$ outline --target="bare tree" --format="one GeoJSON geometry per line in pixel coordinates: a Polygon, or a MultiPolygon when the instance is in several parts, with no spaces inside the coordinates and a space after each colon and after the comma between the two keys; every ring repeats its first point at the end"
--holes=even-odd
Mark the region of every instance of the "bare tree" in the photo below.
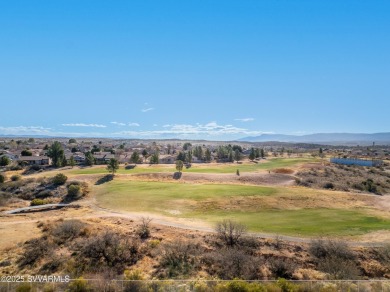
{"type": "Polygon", "coordinates": [[[150,223],[152,220],[151,218],[147,217],[142,217],[141,219],[141,223],[137,230],[137,234],[139,235],[141,239],[145,239],[149,237],[150,235],[150,223]]]}
{"type": "Polygon", "coordinates": [[[224,220],[222,221],[217,223],[216,227],[215,229],[217,233],[219,238],[228,246],[232,246],[237,245],[240,239],[244,236],[245,236],[247,230],[245,226],[243,224],[229,220],[224,220]]]}

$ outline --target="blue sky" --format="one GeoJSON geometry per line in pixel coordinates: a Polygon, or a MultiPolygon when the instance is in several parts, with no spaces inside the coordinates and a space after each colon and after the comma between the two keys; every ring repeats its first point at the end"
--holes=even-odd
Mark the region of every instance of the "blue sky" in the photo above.
{"type": "Polygon", "coordinates": [[[119,1],[78,0],[56,1],[7,1],[0,3],[0,98],[2,106],[0,117],[0,134],[83,136],[145,138],[200,138],[216,140],[232,139],[265,133],[301,134],[319,132],[389,132],[390,80],[390,1],[333,0],[319,1],[306,0],[184,1],[119,1]]]}

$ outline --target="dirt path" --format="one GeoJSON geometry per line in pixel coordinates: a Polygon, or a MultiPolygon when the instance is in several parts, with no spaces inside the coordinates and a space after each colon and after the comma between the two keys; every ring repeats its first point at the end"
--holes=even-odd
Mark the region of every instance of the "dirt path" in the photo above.
{"type": "MultiPolygon", "coordinates": [[[[112,210],[98,206],[93,198],[83,201],[81,205],[88,206],[91,212],[84,212],[84,215],[79,215],[68,217],[70,219],[76,219],[80,220],[100,218],[121,218],[139,221],[143,218],[147,217],[151,219],[153,224],[158,225],[185,230],[211,233],[215,232],[214,228],[209,224],[203,221],[195,219],[188,219],[167,217],[150,213],[135,213],[121,212],[112,210]]],[[[13,219],[20,218],[19,215],[8,215],[0,217],[0,225],[4,230],[7,226],[14,229],[16,225],[21,224],[23,225],[37,223],[45,219],[56,220],[62,218],[62,216],[50,214],[51,216],[47,218],[41,216],[35,219],[31,219],[26,215],[22,216],[27,218],[24,220],[11,220],[13,219]]],[[[279,240],[296,243],[310,243],[312,239],[309,238],[257,232],[253,232],[248,234],[256,238],[279,240]]],[[[357,247],[371,247],[382,246],[388,242],[385,240],[373,243],[369,235],[365,235],[362,237],[363,241],[357,241],[347,240],[350,246],[357,247]]],[[[57,211],[48,211],[52,213],[57,211]]]]}

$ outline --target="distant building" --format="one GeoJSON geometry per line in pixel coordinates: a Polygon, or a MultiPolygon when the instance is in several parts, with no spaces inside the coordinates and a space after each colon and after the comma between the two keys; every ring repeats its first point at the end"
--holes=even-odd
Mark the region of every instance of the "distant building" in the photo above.
{"type": "Polygon", "coordinates": [[[22,157],[18,158],[18,162],[22,162],[27,164],[30,165],[48,165],[51,163],[51,159],[49,157],[45,156],[20,156],[22,157]]]}

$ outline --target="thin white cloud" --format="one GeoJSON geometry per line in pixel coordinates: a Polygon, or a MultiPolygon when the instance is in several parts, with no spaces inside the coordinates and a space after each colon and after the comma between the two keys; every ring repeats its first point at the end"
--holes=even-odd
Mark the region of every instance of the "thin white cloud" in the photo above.
{"type": "Polygon", "coordinates": [[[62,124],[62,126],[71,127],[93,127],[102,128],[106,128],[106,126],[105,125],[97,124],[92,124],[76,123],[70,123],[66,124],[62,124]]]}
{"type": "Polygon", "coordinates": [[[147,108],[140,110],[143,112],[148,112],[154,110],[154,108],[152,107],[147,108]]]}
{"type": "Polygon", "coordinates": [[[235,121],[239,121],[244,122],[254,121],[256,119],[252,118],[236,118],[235,121]]]}
{"type": "Polygon", "coordinates": [[[121,136],[146,137],[161,138],[168,137],[191,138],[218,138],[222,139],[228,136],[237,136],[237,137],[245,135],[259,135],[265,133],[269,133],[271,132],[254,131],[243,128],[236,127],[232,125],[220,125],[215,122],[211,122],[206,124],[200,124],[198,123],[194,125],[186,124],[182,124],[164,125],[161,130],[135,131],[124,131],[117,133],[113,134],[121,136]]]}
{"type": "Polygon", "coordinates": [[[126,126],[126,124],[125,123],[117,122],[112,122],[110,123],[115,125],[122,126],[126,126]]]}
{"type": "Polygon", "coordinates": [[[47,128],[40,126],[16,126],[6,127],[0,126],[0,132],[4,134],[14,135],[23,134],[23,135],[28,134],[32,134],[36,135],[40,134],[45,135],[49,134],[51,130],[51,128],[47,128]]]}
{"type": "Polygon", "coordinates": [[[134,127],[138,127],[141,125],[138,123],[129,123],[128,126],[134,127]]]}

